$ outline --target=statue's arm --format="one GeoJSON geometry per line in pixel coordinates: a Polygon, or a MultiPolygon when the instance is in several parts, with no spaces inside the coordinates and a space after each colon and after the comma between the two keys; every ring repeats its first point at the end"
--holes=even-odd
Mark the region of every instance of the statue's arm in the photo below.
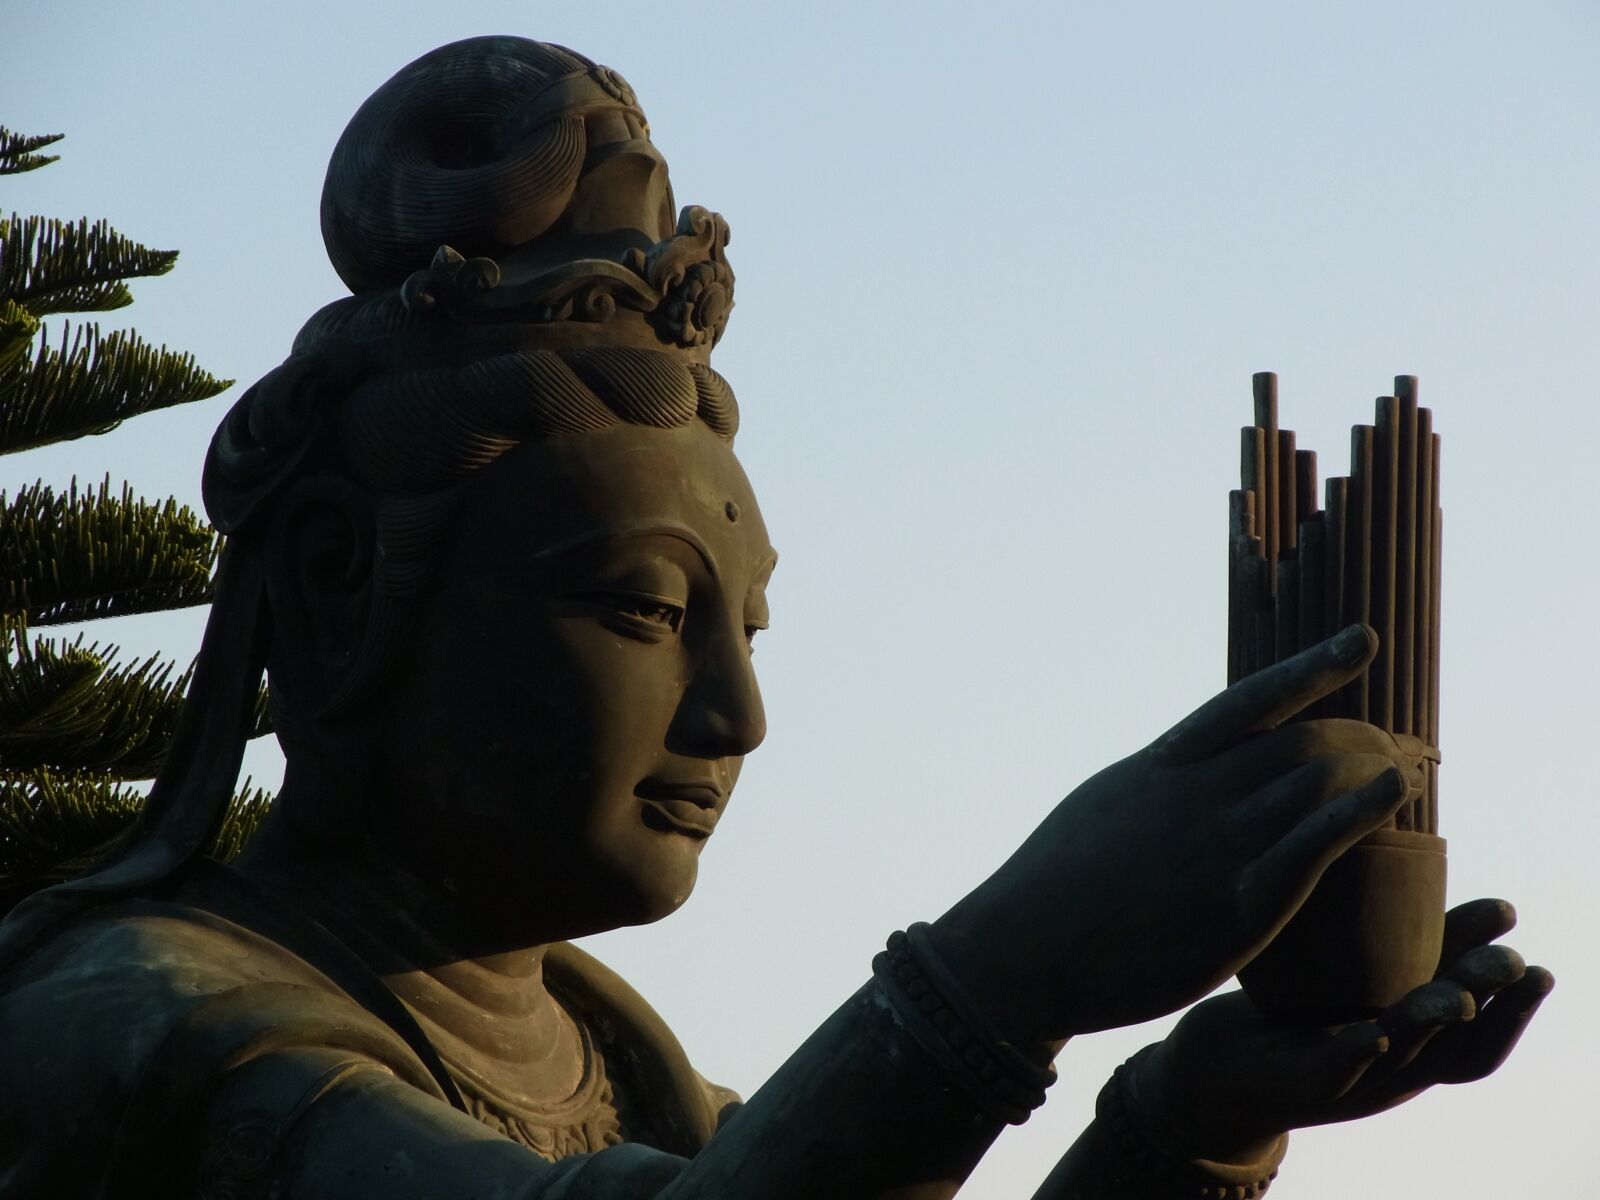
{"type": "Polygon", "coordinates": [[[1232,1164],[1175,1159],[1152,1153],[1148,1148],[1130,1142],[1126,1130],[1117,1130],[1110,1121],[1096,1116],[1034,1195],[1033,1200],[1189,1200],[1200,1196],[1225,1197],[1229,1200],[1251,1200],[1264,1194],[1277,1172],[1282,1153],[1269,1155],[1254,1163],[1232,1164]]]}
{"type": "Polygon", "coordinates": [[[863,1200],[941,1200],[953,1196],[1004,1127],[1003,1120],[986,1112],[909,1031],[876,978],[861,988],[825,1021],[712,1139],[661,1200],[809,1200],[835,1196],[863,1200]]]}
{"type": "Polygon", "coordinates": [[[1036,1192],[1032,1200],[1186,1200],[1199,1196],[1216,1196],[1234,1200],[1255,1200],[1270,1186],[1287,1152],[1288,1134],[1272,1137],[1222,1159],[1208,1159],[1187,1153],[1131,1109],[1127,1093],[1128,1075],[1125,1066],[1108,1082],[1097,1099],[1095,1117],[1036,1192]]]}

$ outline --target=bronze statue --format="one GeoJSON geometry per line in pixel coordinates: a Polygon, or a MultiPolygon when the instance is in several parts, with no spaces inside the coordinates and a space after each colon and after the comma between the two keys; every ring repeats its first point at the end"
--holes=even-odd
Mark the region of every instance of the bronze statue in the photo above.
{"type": "MultiPolygon", "coordinates": [[[[324,240],[353,294],[311,317],[288,360],[244,395],[218,430],[205,469],[207,509],[230,538],[184,727],[138,829],[105,863],[18,906],[0,931],[0,1196],[585,1197],[949,1197],[1000,1132],[1043,1103],[1065,1040],[1189,1006],[1252,959],[1293,914],[1331,861],[1394,813],[1423,782],[1423,764],[1388,732],[1358,720],[1286,720],[1364,673],[1377,644],[1360,623],[1236,683],[1135,754],[1079,786],[989,879],[936,920],[893,934],[866,979],[747,1103],[701,1079],[661,1020],[619,979],[564,940],[666,916],[684,902],[740,769],[766,728],[750,657],[776,556],[736,458],[734,393],[708,362],[733,304],[725,222],[697,207],[679,215],[638,101],[621,77],[563,48],[514,38],[476,38],[438,49],[399,72],[360,109],[335,151],[323,199],[324,240]],[[200,855],[231,791],[263,669],[288,767],[275,812],[241,861],[223,868],[200,855]]],[[[1508,1054],[1552,980],[1494,941],[1513,924],[1508,904],[1482,900],[1450,914],[1442,974],[1372,1019],[1328,1027],[1265,1018],[1237,991],[1204,1001],[1106,1085],[1095,1120],[1040,1189],[1040,1197],[1257,1196],[1276,1172],[1291,1128],[1372,1115],[1432,1085],[1483,1077],[1508,1054]]]]}

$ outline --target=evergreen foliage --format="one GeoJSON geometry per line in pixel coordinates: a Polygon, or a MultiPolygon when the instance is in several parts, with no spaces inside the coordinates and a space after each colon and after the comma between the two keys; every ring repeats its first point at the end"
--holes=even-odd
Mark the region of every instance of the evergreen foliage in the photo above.
{"type": "MultiPolygon", "coordinates": [[[[33,891],[76,874],[112,847],[133,821],[146,798],[139,789],[109,783],[97,775],[41,770],[0,781],[0,914],[33,891]]],[[[225,861],[237,854],[246,844],[270,806],[271,796],[246,780],[231,801],[222,829],[210,848],[211,855],[225,861]]]]}
{"type": "Polygon", "coordinates": [[[84,646],[81,638],[69,644],[40,640],[31,645],[19,640],[16,658],[0,681],[0,754],[9,772],[23,774],[63,763],[119,781],[149,779],[158,771],[175,727],[179,700],[186,689],[191,671],[173,679],[174,665],[155,656],[130,666],[110,666],[115,647],[84,646]]]}
{"type": "Polygon", "coordinates": [[[88,434],[107,432],[124,419],[154,410],[207,398],[231,386],[232,380],[220,380],[197,367],[192,356],[154,348],[130,332],[118,331],[102,337],[96,325],[71,326],[63,321],[59,350],[47,343],[47,327],[43,327],[35,357],[20,356],[0,370],[0,454],[20,451],[88,434]]]}
{"type": "Polygon", "coordinates": [[[39,155],[33,152],[63,139],[64,134],[20,135],[0,125],[0,174],[15,174],[33,170],[58,160],[58,155],[39,155]]]}
{"type": "MultiPolygon", "coordinates": [[[[63,494],[40,482],[0,496],[0,914],[30,892],[86,868],[127,830],[145,800],[140,782],[154,778],[170,747],[191,673],[158,655],[130,664],[118,663],[116,646],[28,637],[28,629],[209,603],[220,538],[197,514],[172,499],[153,504],[106,480],[82,491],[74,479],[63,494]]],[[[153,347],[130,332],[101,333],[94,324],[62,325],[57,339],[39,318],[58,313],[108,311],[132,302],[125,280],[170,271],[178,254],[149,249],[115,232],[108,224],[14,216],[0,223],[0,455],[110,430],[128,417],[213,396],[232,384],[200,369],[191,356],[153,347]]],[[[235,798],[211,853],[226,859],[241,849],[271,801],[247,784],[235,798]]],[[[33,170],[56,158],[35,153],[61,135],[24,136],[0,127],[0,175],[33,170]]],[[[258,706],[257,733],[268,732],[264,691],[258,706]]]]}
{"type": "Polygon", "coordinates": [[[219,537],[189,508],[169,499],[157,506],[136,498],[127,484],[114,496],[108,478],[96,489],[80,493],[75,479],[64,496],[38,483],[22,489],[10,502],[0,491],[0,609],[21,616],[29,626],[52,625],[204,604],[211,598],[211,574],[219,549],[219,537]]]}
{"type": "Polygon", "coordinates": [[[104,219],[91,225],[86,218],[71,222],[14,215],[0,223],[0,293],[22,304],[38,316],[62,312],[107,311],[133,302],[124,280],[169,272],[178,257],[175,251],[153,251],[114,231],[104,219]]]}
{"type": "Polygon", "coordinates": [[[32,337],[40,329],[40,321],[24,307],[9,299],[0,299],[0,371],[24,356],[32,337]]]}

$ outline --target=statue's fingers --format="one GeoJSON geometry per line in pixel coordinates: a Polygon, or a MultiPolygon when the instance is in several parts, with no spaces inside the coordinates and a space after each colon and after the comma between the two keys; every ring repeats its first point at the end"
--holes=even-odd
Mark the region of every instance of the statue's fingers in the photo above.
{"type": "Polygon", "coordinates": [[[1517,918],[1515,908],[1507,901],[1493,897],[1470,901],[1452,908],[1446,915],[1443,948],[1441,955],[1441,971],[1447,970],[1473,948],[1483,946],[1502,936],[1515,927],[1517,918]]]}
{"type": "Polygon", "coordinates": [[[1469,1082],[1483,1078],[1495,1071],[1512,1051],[1529,1023],[1554,986],[1554,977],[1547,969],[1530,965],[1519,979],[1494,995],[1485,1006],[1471,1028],[1466,1043],[1454,1059],[1451,1070],[1443,1081],[1452,1083],[1469,1082]]]}
{"type": "Polygon", "coordinates": [[[1238,821],[1260,845],[1269,845],[1287,835],[1309,816],[1339,798],[1363,788],[1395,767],[1389,758],[1375,754],[1354,753],[1323,756],[1305,763],[1272,781],[1240,802],[1234,812],[1238,821]]]}
{"type": "Polygon", "coordinates": [[[1239,888],[1240,914],[1252,934],[1266,938],[1276,932],[1302,904],[1329,864],[1364,835],[1381,826],[1405,798],[1407,791],[1399,771],[1391,766],[1363,785],[1307,814],[1270,846],[1244,871],[1239,888]]]}
{"type": "Polygon", "coordinates": [[[1249,738],[1210,758],[1201,769],[1202,786],[1218,786],[1240,794],[1262,787],[1303,764],[1324,757],[1351,754],[1378,756],[1406,771],[1409,786],[1420,789],[1424,780],[1420,760],[1403,759],[1392,734],[1367,722],[1344,719],[1319,719],[1289,722],[1267,732],[1249,738]]]}
{"type": "Polygon", "coordinates": [[[1430,1043],[1443,1032],[1461,1026],[1477,1017],[1477,1007],[1472,995],[1465,987],[1452,981],[1439,979],[1415,989],[1379,1016],[1378,1023],[1390,1037],[1390,1049],[1383,1065],[1385,1074],[1397,1074],[1412,1064],[1430,1043]]]}
{"type": "Polygon", "coordinates": [[[1452,964],[1439,974],[1439,979],[1456,982],[1469,990],[1480,1006],[1488,997],[1521,979],[1526,972],[1526,965],[1520,954],[1509,946],[1492,944],[1477,946],[1456,958],[1452,964]]]}
{"type": "Polygon", "coordinates": [[[1210,757],[1248,734],[1271,729],[1360,674],[1376,653],[1376,635],[1366,625],[1353,625],[1323,642],[1235,683],[1186,717],[1154,743],[1151,750],[1160,760],[1177,763],[1197,761],[1210,757]]]}

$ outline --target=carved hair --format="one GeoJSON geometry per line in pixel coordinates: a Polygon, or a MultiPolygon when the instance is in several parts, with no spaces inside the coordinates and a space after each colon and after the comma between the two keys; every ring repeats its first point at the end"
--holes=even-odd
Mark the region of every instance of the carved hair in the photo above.
{"type": "MultiPolygon", "coordinates": [[[[424,263],[440,244],[450,244],[469,256],[497,256],[530,244],[571,214],[585,164],[597,145],[648,138],[648,123],[632,90],[620,75],[565,47],[520,37],[474,37],[435,49],[401,69],[364,103],[349,122],[332,155],[321,204],[322,232],[332,265],[354,294],[397,286],[424,263]]],[[[638,227],[648,245],[670,236],[675,212],[669,188],[655,188],[638,227]]]]}

